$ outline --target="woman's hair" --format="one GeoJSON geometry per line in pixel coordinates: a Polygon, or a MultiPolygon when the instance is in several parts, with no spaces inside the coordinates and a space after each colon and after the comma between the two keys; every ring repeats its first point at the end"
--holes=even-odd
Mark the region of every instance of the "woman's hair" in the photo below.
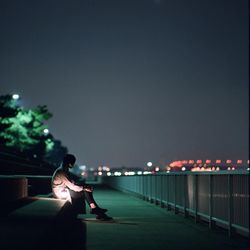
{"type": "Polygon", "coordinates": [[[63,166],[66,166],[70,164],[74,165],[74,164],[76,161],[76,157],[72,154],[66,154],[63,159],[63,166]]]}

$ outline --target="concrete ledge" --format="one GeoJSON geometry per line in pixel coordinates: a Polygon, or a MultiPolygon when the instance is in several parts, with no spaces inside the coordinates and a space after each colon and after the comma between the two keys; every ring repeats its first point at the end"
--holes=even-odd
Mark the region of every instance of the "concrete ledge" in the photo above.
{"type": "Polygon", "coordinates": [[[0,176],[0,189],[1,203],[4,203],[14,201],[28,196],[28,182],[27,178],[23,177],[9,176],[0,176]]]}
{"type": "Polygon", "coordinates": [[[34,200],[33,202],[14,211],[9,214],[8,217],[12,219],[31,219],[36,220],[53,219],[61,212],[62,208],[66,205],[67,201],[58,199],[50,198],[44,198],[41,197],[37,198],[33,198],[34,200]]]}

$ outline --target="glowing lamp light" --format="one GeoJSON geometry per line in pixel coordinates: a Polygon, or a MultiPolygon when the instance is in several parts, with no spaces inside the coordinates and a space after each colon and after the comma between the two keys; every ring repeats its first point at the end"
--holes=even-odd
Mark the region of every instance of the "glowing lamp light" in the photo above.
{"type": "Polygon", "coordinates": [[[156,167],[155,170],[157,172],[161,169],[158,167],[156,167]]]}
{"type": "Polygon", "coordinates": [[[184,167],[182,167],[182,171],[185,171],[187,169],[184,167]]]}
{"type": "Polygon", "coordinates": [[[194,164],[194,160],[189,160],[189,164],[194,164]]]}
{"type": "Polygon", "coordinates": [[[206,164],[211,164],[211,160],[206,160],[206,164]]]}
{"type": "Polygon", "coordinates": [[[147,166],[150,167],[152,167],[153,163],[152,165],[152,162],[147,162],[147,166]]]}
{"type": "Polygon", "coordinates": [[[100,170],[98,173],[99,176],[102,176],[102,172],[100,170]]]}
{"type": "Polygon", "coordinates": [[[14,100],[17,100],[21,97],[17,94],[13,94],[12,97],[14,100]]]}
{"type": "Polygon", "coordinates": [[[227,165],[228,164],[231,164],[232,162],[232,160],[226,160],[227,165]]]}
{"type": "Polygon", "coordinates": [[[216,164],[221,164],[222,161],[220,160],[216,160],[216,164]]]}
{"type": "Polygon", "coordinates": [[[237,164],[242,164],[243,161],[241,160],[237,160],[237,164]]]}
{"type": "Polygon", "coordinates": [[[198,164],[202,164],[202,160],[197,160],[196,163],[198,164]]]}
{"type": "Polygon", "coordinates": [[[111,176],[111,172],[107,172],[107,176],[111,176]]]}
{"type": "Polygon", "coordinates": [[[43,130],[43,132],[45,135],[49,134],[49,128],[48,130],[47,128],[43,130]]]}

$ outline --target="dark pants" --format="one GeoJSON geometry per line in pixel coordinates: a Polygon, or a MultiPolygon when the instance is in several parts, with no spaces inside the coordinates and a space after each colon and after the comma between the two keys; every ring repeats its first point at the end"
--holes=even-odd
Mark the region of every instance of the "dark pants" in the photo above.
{"type": "Polygon", "coordinates": [[[87,201],[88,205],[91,203],[93,203],[97,205],[93,197],[93,193],[91,192],[84,191],[78,192],[74,192],[76,191],[69,190],[71,197],[72,201],[72,205],[75,206],[80,213],[85,213],[85,200],[87,201]]]}

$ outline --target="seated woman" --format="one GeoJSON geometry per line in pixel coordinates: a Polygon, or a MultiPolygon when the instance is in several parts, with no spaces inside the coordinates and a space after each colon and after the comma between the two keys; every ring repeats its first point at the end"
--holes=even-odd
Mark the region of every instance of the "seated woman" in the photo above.
{"type": "Polygon", "coordinates": [[[93,194],[93,187],[87,185],[76,176],[68,170],[73,167],[76,161],[75,156],[71,154],[67,154],[63,159],[62,165],[58,168],[55,171],[52,178],[52,190],[54,197],[62,199],[66,199],[72,203],[72,200],[83,205],[85,198],[90,207],[90,213],[96,215],[96,219],[103,220],[112,220],[112,217],[106,216],[107,209],[101,208],[99,207],[94,199],[93,194]]]}

